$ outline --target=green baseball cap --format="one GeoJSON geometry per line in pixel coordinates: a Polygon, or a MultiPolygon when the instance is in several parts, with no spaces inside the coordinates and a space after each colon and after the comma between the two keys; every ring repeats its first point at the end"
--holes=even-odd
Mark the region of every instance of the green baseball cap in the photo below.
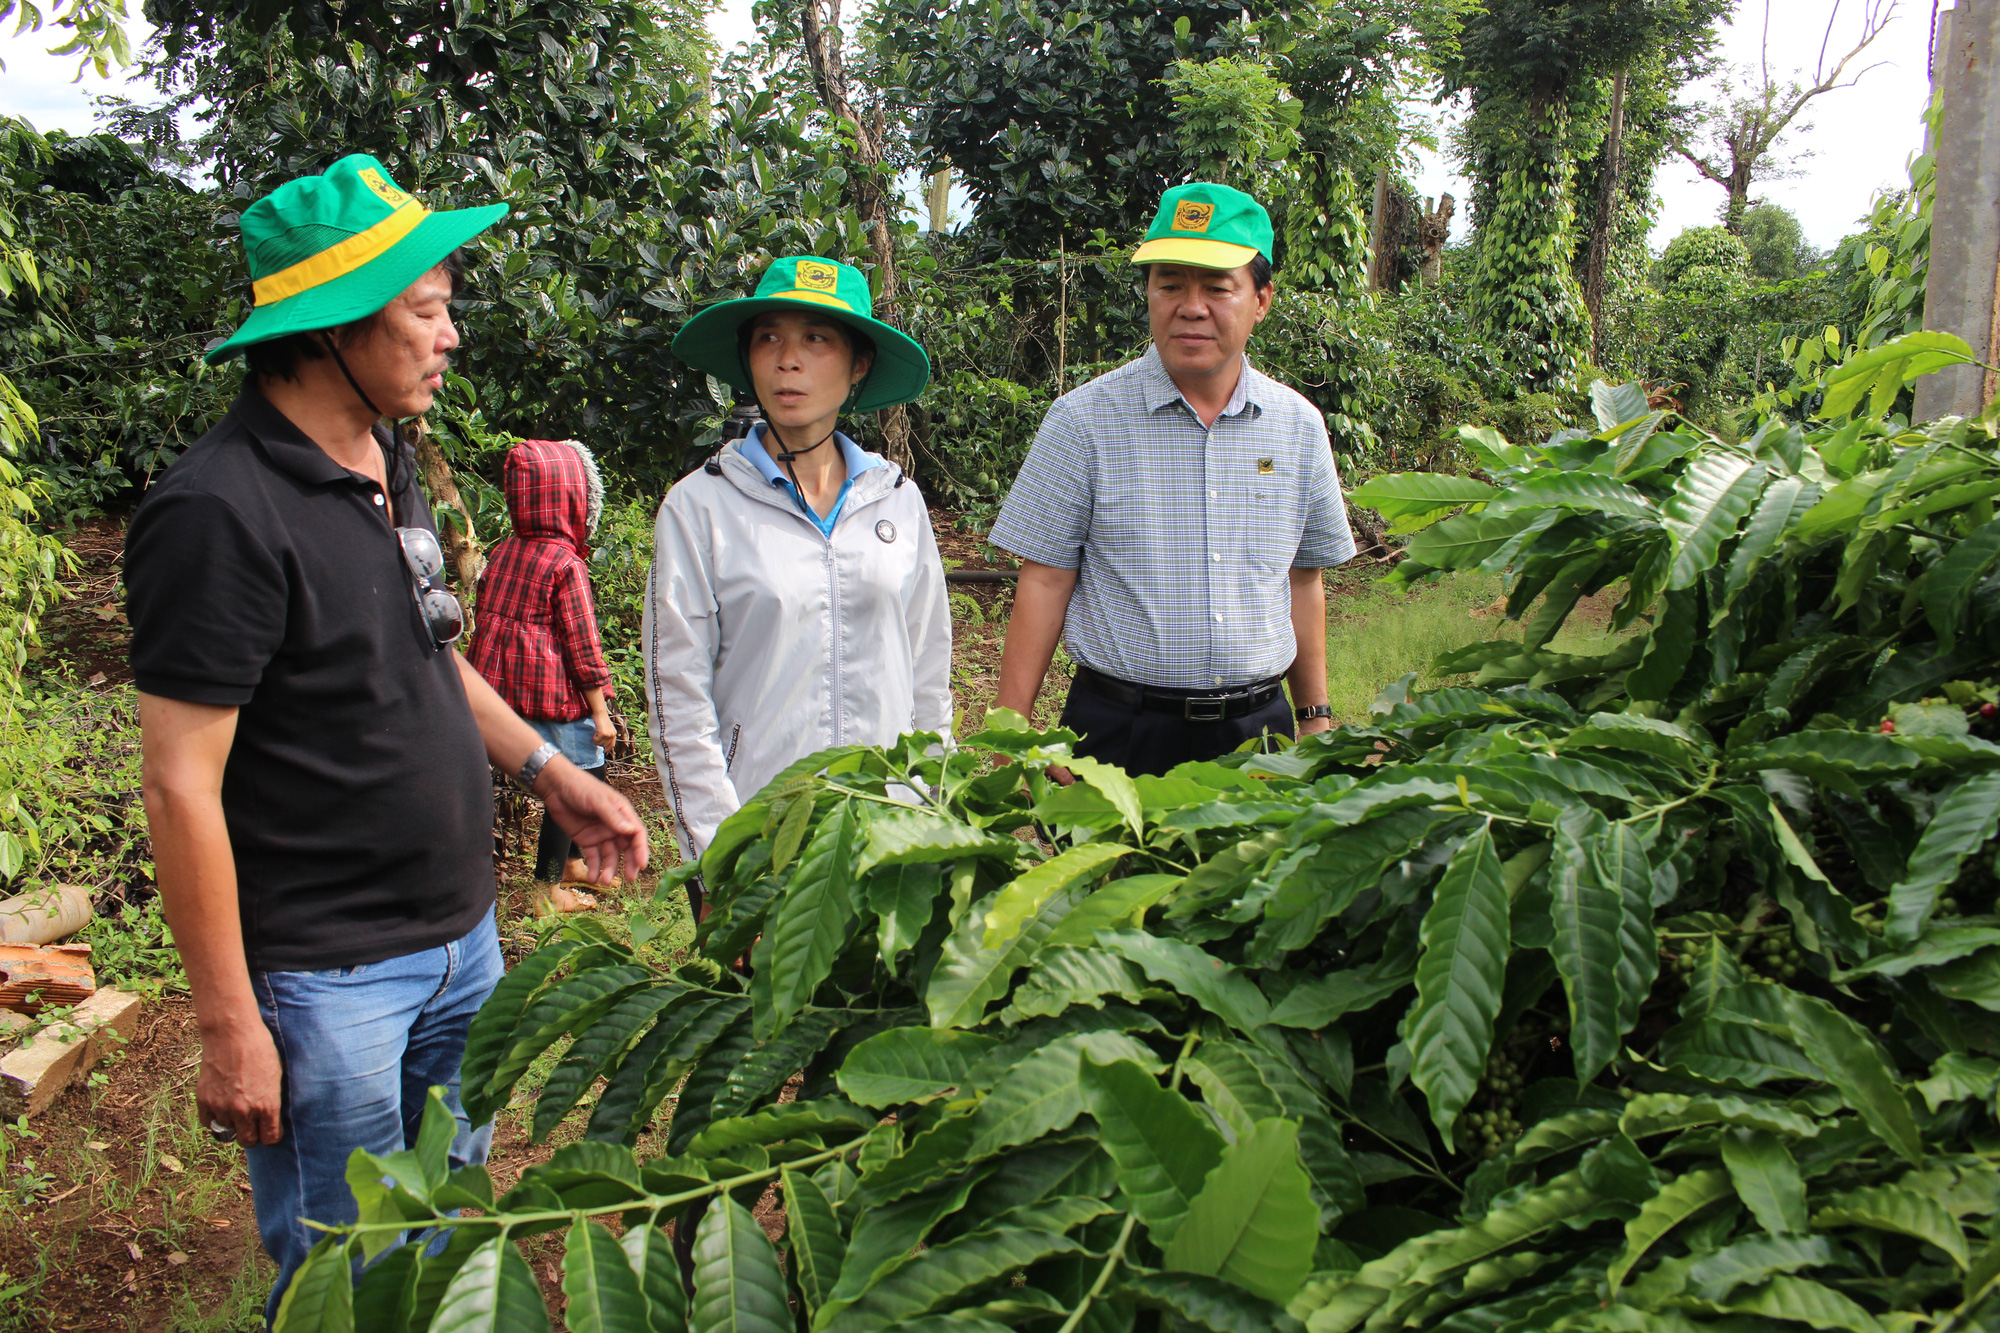
{"type": "Polygon", "coordinates": [[[375,157],[353,153],[333,163],[324,174],[291,180],[243,210],[239,225],[253,282],[254,308],[235,334],[205,354],[209,365],[231,358],[247,346],[296,333],[334,327],[380,311],[430,269],[509,211],[506,203],[435,213],[400,188],[375,157]]]}
{"type": "Polygon", "coordinates": [[[1226,185],[1195,181],[1166,191],[1142,245],[1133,254],[1132,263],[1177,262],[1215,269],[1236,269],[1260,254],[1270,262],[1274,231],[1267,211],[1253,197],[1226,185]]]}
{"type": "Polygon", "coordinates": [[[931,363],[921,346],[901,331],[873,317],[872,295],[866,277],[856,268],[836,260],[815,256],[790,256],[776,260],[764,273],[752,297],[727,300],[700,311],[684,325],[671,343],[674,354],[745,395],[754,392],[737,337],[744,321],[768,309],[795,308],[825,316],[868,335],[875,343],[876,358],[850,410],[865,412],[917,399],[930,379],[931,363]]]}

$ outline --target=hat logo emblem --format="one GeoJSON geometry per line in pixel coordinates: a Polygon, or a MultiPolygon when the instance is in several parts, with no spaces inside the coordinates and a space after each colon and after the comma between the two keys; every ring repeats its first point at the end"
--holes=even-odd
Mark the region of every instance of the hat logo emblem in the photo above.
{"type": "Polygon", "coordinates": [[[838,269],[834,264],[800,259],[796,266],[795,282],[799,289],[833,294],[837,289],[838,269]]]}
{"type": "Polygon", "coordinates": [[[894,543],[897,534],[894,524],[888,520],[884,519],[877,522],[874,529],[876,536],[884,543],[894,543]]]}
{"type": "Polygon", "coordinates": [[[1182,200],[1177,203],[1173,221],[1173,230],[1188,232],[1206,232],[1213,216],[1215,205],[1191,200],[1182,200]]]}
{"type": "Polygon", "coordinates": [[[411,196],[392,183],[378,171],[372,168],[363,168],[357,173],[361,179],[376,195],[393,208],[398,207],[411,200],[411,196]]]}

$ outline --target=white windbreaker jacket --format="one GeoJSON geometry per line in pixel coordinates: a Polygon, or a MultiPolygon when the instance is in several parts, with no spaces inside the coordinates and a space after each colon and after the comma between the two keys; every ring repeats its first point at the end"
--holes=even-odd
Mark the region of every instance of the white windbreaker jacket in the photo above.
{"type": "Polygon", "coordinates": [[[736,443],[672,487],[658,513],[644,633],[649,691],[649,731],[685,858],[699,857],[720,824],[790,762],[838,744],[885,744],[912,730],[948,732],[952,723],[950,618],[944,572],[919,488],[891,465],[858,472],[829,540],[800,512],[790,494],[772,487],[736,443]]]}

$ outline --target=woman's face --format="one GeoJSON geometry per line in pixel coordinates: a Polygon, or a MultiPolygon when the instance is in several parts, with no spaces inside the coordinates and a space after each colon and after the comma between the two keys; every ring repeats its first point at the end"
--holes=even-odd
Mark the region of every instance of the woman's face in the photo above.
{"type": "Polygon", "coordinates": [[[758,401],[769,421],[781,427],[808,427],[836,417],[854,386],[868,371],[868,356],[857,356],[844,328],[837,322],[797,310],[768,311],[754,318],[746,358],[758,401]]]}

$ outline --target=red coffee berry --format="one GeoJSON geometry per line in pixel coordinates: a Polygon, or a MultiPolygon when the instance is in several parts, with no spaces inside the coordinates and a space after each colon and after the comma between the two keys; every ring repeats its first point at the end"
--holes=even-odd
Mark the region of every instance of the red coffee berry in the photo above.
{"type": "Polygon", "coordinates": [[[1893,719],[1884,718],[1880,725],[1880,730],[1882,734],[1893,734],[1896,729],[1893,719]]]}
{"type": "Polygon", "coordinates": [[[1993,703],[1986,703],[1981,705],[1979,712],[1982,719],[1991,720],[2000,716],[2000,706],[1993,703]]]}

